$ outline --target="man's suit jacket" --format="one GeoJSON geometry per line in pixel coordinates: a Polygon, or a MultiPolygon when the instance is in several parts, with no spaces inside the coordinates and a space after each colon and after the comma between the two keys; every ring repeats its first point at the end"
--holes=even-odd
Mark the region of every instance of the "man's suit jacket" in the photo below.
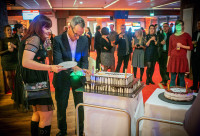
{"type": "MultiPolygon", "coordinates": [[[[126,40],[124,39],[119,38],[119,35],[116,36],[116,40],[115,44],[117,45],[118,43],[118,51],[117,55],[119,56],[123,56],[127,55],[126,52],[127,49],[126,44],[126,40]]],[[[132,53],[132,42],[131,44],[132,37],[126,33],[127,37],[128,37],[129,47],[129,54],[132,53]]]]}
{"type": "MultiPolygon", "coordinates": [[[[161,43],[164,39],[164,33],[160,33],[160,35],[159,33],[157,37],[158,39],[158,43],[159,51],[158,49],[159,53],[161,53],[163,52],[163,45],[161,43]]],[[[165,42],[166,42],[166,51],[168,54],[169,43],[169,39],[171,35],[171,34],[169,31],[167,34],[167,38],[165,42]]]]}
{"type": "Polygon", "coordinates": [[[192,37],[192,41],[197,41],[196,53],[195,51],[194,53],[195,48],[193,44],[193,49],[191,53],[192,53],[192,57],[199,57],[200,59],[200,36],[197,42],[198,31],[197,31],[193,33],[192,37]]]}
{"type": "Polygon", "coordinates": [[[101,51],[101,47],[100,40],[102,35],[101,34],[98,30],[95,34],[95,38],[94,41],[95,39],[94,43],[94,47],[97,51],[101,51]]]}
{"type": "MultiPolygon", "coordinates": [[[[68,61],[72,61],[72,57],[71,50],[68,40],[66,32],[64,32],[64,33],[54,38],[53,47],[53,63],[56,65],[62,62],[68,61]]],[[[77,41],[76,51],[75,56],[75,60],[78,64],[76,65],[79,66],[80,68],[87,69],[88,67],[88,41],[86,37],[81,35],[77,41]]],[[[55,88],[57,87],[61,87],[63,90],[66,86],[67,88],[70,84],[70,74],[72,71],[72,69],[67,69],[69,70],[58,72],[60,73],[54,73],[54,75],[53,84],[55,88]]]]}

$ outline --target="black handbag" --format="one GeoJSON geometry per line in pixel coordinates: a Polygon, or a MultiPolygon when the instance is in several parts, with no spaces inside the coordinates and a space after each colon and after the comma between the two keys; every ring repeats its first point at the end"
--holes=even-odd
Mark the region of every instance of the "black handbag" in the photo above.
{"type": "Polygon", "coordinates": [[[30,83],[23,83],[24,85],[25,97],[27,100],[31,100],[41,98],[51,98],[51,95],[49,86],[49,82],[47,81],[42,81],[44,82],[30,83]]]}

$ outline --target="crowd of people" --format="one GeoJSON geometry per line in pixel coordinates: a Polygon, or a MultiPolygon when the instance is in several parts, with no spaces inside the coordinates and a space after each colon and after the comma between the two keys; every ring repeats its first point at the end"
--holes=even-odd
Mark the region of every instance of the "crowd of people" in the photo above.
{"type": "MultiPolygon", "coordinates": [[[[89,27],[85,27],[85,22],[81,17],[77,16],[72,19],[66,30],[60,35],[53,37],[50,29],[52,25],[51,19],[43,15],[39,15],[31,22],[30,26],[25,34],[23,34],[23,25],[19,24],[14,25],[15,35],[12,37],[12,30],[10,24],[4,27],[5,38],[0,41],[0,54],[2,59],[1,62],[8,90],[12,90],[12,97],[18,104],[24,104],[24,94],[23,85],[34,87],[41,85],[43,90],[48,94],[50,94],[50,87],[49,82],[48,71],[53,71],[54,73],[53,84],[55,88],[55,96],[57,103],[57,117],[59,132],[56,136],[67,136],[66,110],[68,103],[70,88],[71,86],[73,94],[75,106],[78,104],[83,102],[83,94],[75,92],[75,87],[72,86],[72,81],[70,80],[72,71],[84,71],[88,76],[92,73],[88,70],[88,57],[90,53],[92,34],[89,27]],[[58,64],[67,61],[77,61],[77,66],[67,69],[60,66],[58,64]],[[46,64],[46,58],[49,57],[50,63],[46,64]]],[[[133,34],[131,30],[126,31],[126,25],[121,25],[121,32],[118,34],[114,29],[114,25],[110,24],[110,30],[106,27],[97,26],[94,41],[94,47],[97,53],[96,64],[96,69],[100,70],[102,65],[104,71],[119,72],[123,62],[123,72],[125,72],[128,66],[128,63],[131,62],[132,69],[135,77],[136,78],[138,67],[140,70],[140,80],[142,81],[145,66],[146,68],[146,85],[155,84],[152,79],[156,62],[158,62],[160,67],[160,74],[162,79],[161,84],[166,85],[171,76],[170,86],[176,86],[176,78],[178,75],[178,86],[186,87],[184,77],[186,72],[189,72],[189,67],[187,57],[187,50],[192,50],[192,61],[193,83],[192,90],[198,90],[198,84],[200,77],[200,68],[199,64],[200,56],[200,19],[197,24],[198,31],[194,33],[192,38],[188,33],[184,32],[184,22],[181,20],[177,20],[175,24],[175,32],[171,31],[169,24],[164,22],[157,32],[156,29],[157,25],[150,25],[147,35],[143,28],[136,30],[133,34]],[[116,69],[115,66],[115,58],[114,53],[116,49],[118,58],[116,69]]],[[[51,129],[51,120],[54,106],[51,95],[47,95],[43,96],[39,95],[36,99],[28,99],[27,104],[32,105],[33,113],[31,121],[31,132],[32,136],[49,136],[51,129]]],[[[84,115],[83,108],[79,108],[79,129],[80,135],[83,135],[84,119],[84,115]]]]}

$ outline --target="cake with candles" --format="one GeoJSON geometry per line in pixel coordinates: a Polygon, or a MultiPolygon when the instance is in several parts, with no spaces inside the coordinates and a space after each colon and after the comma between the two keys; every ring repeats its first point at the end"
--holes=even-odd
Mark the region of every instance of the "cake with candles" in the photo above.
{"type": "Polygon", "coordinates": [[[164,96],[168,99],[176,101],[191,101],[193,98],[193,91],[190,89],[186,87],[187,88],[181,87],[170,87],[170,89],[168,84],[168,87],[165,89],[164,96]]]}
{"type": "Polygon", "coordinates": [[[133,74],[128,73],[108,72],[99,72],[94,74],[89,78],[91,79],[87,79],[87,81],[85,85],[85,90],[91,91],[95,90],[96,91],[104,92],[108,92],[124,94],[128,94],[132,93],[139,88],[141,84],[139,79],[133,78],[133,74]]]}

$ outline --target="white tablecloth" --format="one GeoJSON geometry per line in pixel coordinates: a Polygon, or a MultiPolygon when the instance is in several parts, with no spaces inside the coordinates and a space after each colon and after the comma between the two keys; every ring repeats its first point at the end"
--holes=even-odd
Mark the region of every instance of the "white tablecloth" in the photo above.
{"type": "MultiPolygon", "coordinates": [[[[127,114],[114,111],[104,110],[105,109],[100,109],[89,107],[84,107],[84,113],[85,117],[84,126],[85,124],[84,129],[86,136],[128,136],[128,119],[127,114]]],[[[138,96],[134,98],[130,98],[115,96],[97,94],[89,93],[84,92],[83,99],[84,97],[84,103],[97,105],[115,108],[124,109],[122,110],[127,110],[131,116],[131,135],[133,136],[135,135],[136,127],[136,122],[138,118],[144,115],[144,108],[142,92],[140,92],[138,96]]]]}
{"type": "MultiPolygon", "coordinates": [[[[145,105],[145,114],[144,116],[150,117],[167,120],[175,121],[179,122],[183,122],[184,120],[185,114],[187,110],[192,106],[190,105],[180,105],[168,103],[163,101],[158,98],[158,95],[163,92],[164,92],[164,89],[156,89],[154,92],[146,102],[145,105]]],[[[143,123],[142,132],[142,136],[187,136],[187,134],[183,127],[182,126],[178,126],[161,123],[150,121],[144,121],[143,123]]]]}

